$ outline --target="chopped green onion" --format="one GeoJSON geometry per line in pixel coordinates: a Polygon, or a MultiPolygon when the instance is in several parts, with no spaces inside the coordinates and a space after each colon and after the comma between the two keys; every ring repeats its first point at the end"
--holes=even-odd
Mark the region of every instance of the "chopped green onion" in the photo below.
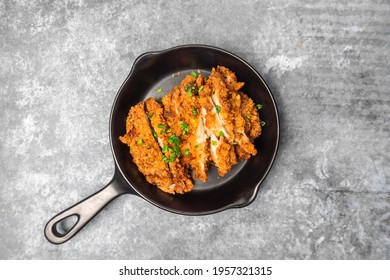
{"type": "Polygon", "coordinates": [[[196,78],[197,76],[196,72],[193,71],[189,74],[193,77],[196,78]]]}
{"type": "Polygon", "coordinates": [[[164,163],[168,163],[169,161],[169,159],[165,156],[163,156],[162,159],[164,163]]]}
{"type": "Polygon", "coordinates": [[[184,87],[185,91],[189,91],[187,90],[191,89],[191,85],[190,84],[186,84],[184,87]]]}
{"type": "Polygon", "coordinates": [[[143,144],[143,140],[142,139],[138,139],[137,142],[138,144],[142,145],[143,144]]]}
{"type": "Polygon", "coordinates": [[[189,97],[192,97],[192,89],[190,89],[192,88],[188,89],[187,94],[189,97]]]}
{"type": "Polygon", "coordinates": [[[216,106],[216,112],[219,113],[220,113],[221,109],[221,106],[217,105],[216,106]]]}
{"type": "Polygon", "coordinates": [[[185,151],[184,149],[184,154],[185,156],[189,156],[191,154],[189,150],[187,148],[185,151]]]}
{"type": "Polygon", "coordinates": [[[161,133],[162,135],[166,133],[165,131],[166,127],[166,126],[162,124],[158,124],[158,126],[157,127],[161,129],[160,131],[160,135],[161,133]]]}
{"type": "Polygon", "coordinates": [[[150,145],[149,144],[146,148],[149,150],[150,149],[150,145]]]}
{"type": "Polygon", "coordinates": [[[176,160],[176,156],[173,152],[170,156],[170,161],[173,162],[176,160]]]}
{"type": "Polygon", "coordinates": [[[170,136],[168,140],[168,141],[170,144],[175,143],[173,144],[179,145],[180,143],[179,138],[175,135],[174,134],[170,136]]]}
{"type": "Polygon", "coordinates": [[[212,145],[216,146],[217,145],[217,141],[212,141],[212,145]]]}
{"type": "Polygon", "coordinates": [[[156,138],[157,140],[158,136],[155,130],[152,131],[154,138],[156,138]]]}
{"type": "Polygon", "coordinates": [[[182,134],[184,135],[188,134],[189,129],[189,125],[185,123],[182,123],[181,122],[180,127],[183,131],[182,134]]]}
{"type": "Polygon", "coordinates": [[[251,120],[249,119],[251,119],[251,115],[247,114],[249,115],[246,115],[247,119],[251,120]]]}
{"type": "Polygon", "coordinates": [[[203,89],[203,85],[199,87],[198,92],[201,92],[203,89]]]}
{"type": "Polygon", "coordinates": [[[163,89],[161,88],[156,91],[159,93],[163,92],[163,89]]]}
{"type": "Polygon", "coordinates": [[[219,135],[222,136],[224,136],[224,132],[223,131],[219,131],[219,135]]]}
{"type": "Polygon", "coordinates": [[[166,144],[164,147],[163,145],[162,152],[165,153],[168,151],[168,147],[166,144]]]}
{"type": "Polygon", "coordinates": [[[173,130],[169,129],[165,132],[169,133],[172,132],[172,131],[173,130]]]}
{"type": "Polygon", "coordinates": [[[195,145],[195,148],[198,148],[199,146],[200,145],[195,145]]]}
{"type": "Polygon", "coordinates": [[[162,103],[162,97],[160,97],[155,100],[159,103],[162,103]]]}
{"type": "Polygon", "coordinates": [[[261,104],[256,104],[256,106],[258,110],[262,109],[263,105],[261,104]]]}
{"type": "Polygon", "coordinates": [[[196,109],[194,108],[192,108],[192,115],[197,116],[197,114],[198,114],[196,109]]]}
{"type": "Polygon", "coordinates": [[[173,145],[173,152],[177,155],[175,156],[180,156],[181,154],[181,152],[179,146],[175,145],[174,147],[173,145]]]}
{"type": "Polygon", "coordinates": [[[154,114],[154,112],[153,112],[149,114],[148,113],[148,118],[152,118],[154,114]]]}
{"type": "Polygon", "coordinates": [[[261,121],[261,126],[265,126],[266,124],[266,122],[265,121],[261,121]]]}

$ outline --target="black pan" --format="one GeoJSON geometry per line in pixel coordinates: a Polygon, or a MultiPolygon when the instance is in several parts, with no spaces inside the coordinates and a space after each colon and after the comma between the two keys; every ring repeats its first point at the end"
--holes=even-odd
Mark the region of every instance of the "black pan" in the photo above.
{"type": "Polygon", "coordinates": [[[112,200],[123,194],[132,194],[140,197],[160,208],[174,213],[188,215],[202,215],[214,213],[231,208],[248,206],[255,198],[260,185],[271,168],[277,151],[279,139],[279,123],[278,114],[275,102],[270,90],[260,75],[246,62],[234,54],[215,47],[203,45],[184,45],[162,51],[145,53],[136,58],[130,73],[117,94],[110,114],[110,142],[116,168],[113,178],[104,188],[73,206],[53,217],[47,224],[44,232],[47,239],[54,244],[61,244],[70,239],[112,200]],[[166,93],[175,85],[179,84],[186,74],[192,71],[200,71],[207,76],[211,69],[218,65],[226,66],[236,73],[239,81],[244,81],[245,85],[242,90],[252,98],[256,104],[260,102],[263,106],[260,112],[261,119],[266,122],[261,136],[255,140],[255,145],[258,151],[257,155],[239,163],[225,177],[219,178],[215,168],[210,169],[208,183],[195,182],[194,189],[190,192],[183,195],[171,195],[163,192],[148,183],[133,162],[127,146],[121,143],[117,137],[125,134],[125,122],[130,107],[151,96],[157,97],[166,93]],[[69,218],[73,217],[75,221],[66,229],[61,229],[69,218]],[[162,94],[156,91],[161,88],[165,91],[162,94]]]}

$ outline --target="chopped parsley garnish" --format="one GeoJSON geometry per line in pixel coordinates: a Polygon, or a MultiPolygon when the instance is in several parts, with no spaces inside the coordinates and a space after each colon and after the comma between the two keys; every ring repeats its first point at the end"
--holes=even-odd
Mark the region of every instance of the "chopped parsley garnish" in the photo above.
{"type": "Polygon", "coordinates": [[[196,78],[197,76],[196,72],[193,71],[189,74],[193,77],[196,78]]]}
{"type": "Polygon", "coordinates": [[[197,116],[198,114],[196,109],[194,108],[192,108],[192,115],[197,116]]]}
{"type": "Polygon", "coordinates": [[[159,93],[163,92],[163,89],[161,88],[156,91],[159,93]]]}
{"type": "Polygon", "coordinates": [[[221,109],[221,106],[217,105],[216,106],[216,112],[219,113],[220,113],[221,109]]]}
{"type": "Polygon", "coordinates": [[[185,151],[184,149],[184,154],[185,156],[189,156],[191,154],[189,150],[187,148],[185,151]]]}
{"type": "Polygon", "coordinates": [[[217,145],[217,141],[212,141],[212,145],[216,146],[217,145]]]}
{"type": "Polygon", "coordinates": [[[266,124],[266,122],[265,121],[261,121],[261,126],[265,126],[266,124]]]}
{"type": "Polygon", "coordinates": [[[225,136],[223,131],[219,131],[219,135],[221,136],[225,136]]]}
{"type": "Polygon", "coordinates": [[[256,104],[256,107],[258,110],[262,109],[263,105],[261,104],[256,104]]]}

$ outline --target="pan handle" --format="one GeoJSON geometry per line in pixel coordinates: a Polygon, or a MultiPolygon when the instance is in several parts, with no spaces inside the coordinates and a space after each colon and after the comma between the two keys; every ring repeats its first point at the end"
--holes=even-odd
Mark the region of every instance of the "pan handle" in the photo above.
{"type": "Polygon", "coordinates": [[[48,241],[54,244],[61,244],[69,240],[76,234],[106,206],[113,200],[123,194],[128,193],[136,193],[129,187],[127,187],[120,175],[116,173],[111,181],[102,189],[53,217],[45,226],[44,234],[48,241]],[[76,216],[77,220],[73,226],[65,233],[61,232],[57,227],[68,218],[76,216]]]}

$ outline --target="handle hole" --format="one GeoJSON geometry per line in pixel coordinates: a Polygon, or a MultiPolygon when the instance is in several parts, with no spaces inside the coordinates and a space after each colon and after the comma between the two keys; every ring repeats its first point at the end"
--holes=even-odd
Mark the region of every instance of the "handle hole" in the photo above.
{"type": "Polygon", "coordinates": [[[72,230],[72,228],[76,225],[79,220],[79,215],[77,215],[76,214],[65,218],[57,222],[54,226],[54,232],[57,236],[62,237],[72,230]]]}

